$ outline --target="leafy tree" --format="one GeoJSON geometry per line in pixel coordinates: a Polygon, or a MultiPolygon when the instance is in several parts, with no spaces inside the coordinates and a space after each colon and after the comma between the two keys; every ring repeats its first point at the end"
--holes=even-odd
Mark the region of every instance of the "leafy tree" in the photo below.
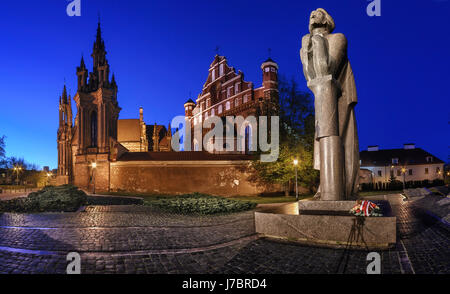
{"type": "Polygon", "coordinates": [[[293,163],[294,158],[298,160],[298,185],[308,188],[310,192],[314,192],[318,184],[318,171],[313,169],[314,126],[314,110],[311,95],[300,90],[295,79],[288,80],[280,75],[279,84],[279,106],[280,128],[280,149],[278,161],[272,162],[262,162],[256,159],[252,163],[254,180],[269,183],[276,183],[286,185],[295,178],[295,167],[293,163]]]}
{"type": "Polygon", "coordinates": [[[0,168],[5,168],[7,163],[6,159],[5,140],[6,137],[4,136],[0,136],[0,168]]]}

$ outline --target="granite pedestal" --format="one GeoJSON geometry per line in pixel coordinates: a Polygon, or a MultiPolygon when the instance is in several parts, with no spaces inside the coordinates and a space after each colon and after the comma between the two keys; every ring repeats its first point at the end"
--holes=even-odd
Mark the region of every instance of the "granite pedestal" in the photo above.
{"type": "Polygon", "coordinates": [[[382,250],[390,248],[394,246],[396,242],[396,217],[390,215],[390,204],[386,201],[377,201],[377,203],[383,211],[383,217],[357,217],[350,214],[349,210],[355,205],[355,201],[298,201],[298,214],[289,214],[271,213],[270,211],[260,212],[255,212],[255,218],[256,232],[268,237],[285,239],[291,241],[295,241],[306,244],[319,246],[370,249],[382,250]]]}

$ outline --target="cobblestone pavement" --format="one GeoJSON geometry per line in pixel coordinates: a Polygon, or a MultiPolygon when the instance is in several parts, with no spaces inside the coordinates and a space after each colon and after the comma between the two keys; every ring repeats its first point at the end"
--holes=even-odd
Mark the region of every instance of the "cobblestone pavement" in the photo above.
{"type": "MultiPolygon", "coordinates": [[[[66,254],[72,251],[80,253],[82,273],[254,273],[366,273],[367,251],[310,247],[293,243],[276,241],[258,237],[255,232],[252,212],[209,217],[198,217],[169,214],[139,206],[97,206],[86,208],[84,212],[68,213],[19,214],[0,214],[0,273],[65,273],[67,265],[66,254]]],[[[397,200],[391,203],[398,222],[398,241],[394,249],[379,252],[382,258],[382,273],[450,273],[450,229],[419,208],[408,202],[404,203],[397,200]]]]}

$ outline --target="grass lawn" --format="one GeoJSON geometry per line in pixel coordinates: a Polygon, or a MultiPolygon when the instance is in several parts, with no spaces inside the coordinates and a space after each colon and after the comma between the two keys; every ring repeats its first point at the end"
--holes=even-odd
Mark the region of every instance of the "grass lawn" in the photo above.
{"type": "MultiPolygon", "coordinates": [[[[281,203],[287,203],[296,201],[295,196],[278,196],[235,196],[223,197],[232,200],[246,201],[258,204],[281,203]]],[[[177,196],[178,195],[150,194],[142,193],[120,192],[111,192],[107,194],[118,196],[122,196],[141,197],[144,199],[144,203],[148,203],[165,199],[169,199],[177,196]]],[[[369,191],[359,192],[359,196],[363,197],[368,196],[384,195],[393,194],[399,194],[404,192],[401,190],[396,190],[394,191],[369,191]]],[[[312,197],[315,195],[299,195],[299,200],[307,199],[312,197]]]]}
{"type": "MultiPolygon", "coordinates": [[[[296,202],[295,196],[231,196],[229,197],[222,197],[227,199],[234,200],[245,201],[254,203],[259,204],[296,202]]],[[[162,200],[166,199],[167,200],[171,198],[177,197],[177,195],[151,194],[142,193],[120,192],[110,192],[109,195],[121,196],[140,197],[144,199],[144,203],[149,204],[153,202],[162,200]]],[[[313,197],[313,195],[299,195],[300,200],[313,197]]]]}

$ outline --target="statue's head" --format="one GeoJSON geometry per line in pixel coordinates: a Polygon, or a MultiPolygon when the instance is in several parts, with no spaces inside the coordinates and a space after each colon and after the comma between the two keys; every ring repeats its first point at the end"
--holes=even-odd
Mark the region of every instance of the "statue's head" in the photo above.
{"type": "Polygon", "coordinates": [[[311,12],[310,18],[309,27],[310,34],[314,28],[325,27],[329,33],[332,33],[335,27],[335,24],[333,19],[324,8],[319,8],[311,12]]]}

